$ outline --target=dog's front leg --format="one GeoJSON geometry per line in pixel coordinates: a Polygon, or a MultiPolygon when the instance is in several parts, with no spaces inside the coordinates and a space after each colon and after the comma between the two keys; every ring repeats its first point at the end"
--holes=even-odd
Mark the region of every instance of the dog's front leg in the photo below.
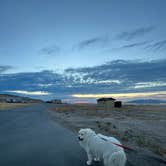
{"type": "Polygon", "coordinates": [[[88,151],[87,153],[88,159],[87,163],[86,161],[87,165],[91,165],[93,160],[92,154],[88,151]]]}

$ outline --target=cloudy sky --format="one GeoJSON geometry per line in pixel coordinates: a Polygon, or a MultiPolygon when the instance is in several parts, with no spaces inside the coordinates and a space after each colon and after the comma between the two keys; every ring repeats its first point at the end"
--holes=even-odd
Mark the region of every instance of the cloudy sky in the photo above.
{"type": "Polygon", "coordinates": [[[0,0],[0,93],[7,93],[16,94],[45,99],[60,98],[70,102],[94,101],[97,97],[109,96],[124,100],[129,100],[137,98],[145,98],[166,99],[166,9],[166,0],[72,0],[0,0]]]}

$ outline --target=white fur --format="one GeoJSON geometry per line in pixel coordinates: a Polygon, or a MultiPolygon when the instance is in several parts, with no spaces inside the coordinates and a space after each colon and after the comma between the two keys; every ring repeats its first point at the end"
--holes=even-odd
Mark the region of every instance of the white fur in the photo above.
{"type": "Polygon", "coordinates": [[[93,130],[89,129],[81,129],[78,134],[80,146],[84,148],[87,153],[88,158],[87,165],[91,165],[93,160],[98,161],[103,160],[105,166],[125,166],[126,160],[126,156],[124,151],[123,148],[120,147],[112,143],[113,142],[119,144],[121,144],[116,138],[112,137],[108,137],[101,134],[96,134],[93,130]]]}

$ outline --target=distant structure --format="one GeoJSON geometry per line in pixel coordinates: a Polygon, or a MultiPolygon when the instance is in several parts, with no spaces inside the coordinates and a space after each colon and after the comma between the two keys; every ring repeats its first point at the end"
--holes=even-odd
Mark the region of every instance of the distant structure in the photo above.
{"type": "Polygon", "coordinates": [[[97,99],[97,104],[100,105],[104,105],[107,111],[108,110],[109,110],[114,107],[120,107],[118,108],[122,107],[122,102],[120,101],[115,101],[117,100],[111,97],[109,98],[101,98],[97,99]]]}
{"type": "Polygon", "coordinates": [[[114,107],[116,107],[121,108],[122,106],[122,102],[120,101],[115,101],[114,103],[114,107]]]}
{"type": "Polygon", "coordinates": [[[97,98],[97,103],[100,105],[109,105],[110,107],[114,107],[114,103],[116,99],[112,98],[99,98],[98,100],[97,98]]]}
{"type": "Polygon", "coordinates": [[[62,104],[62,101],[59,99],[55,99],[53,100],[45,102],[47,103],[60,104],[62,104]]]}

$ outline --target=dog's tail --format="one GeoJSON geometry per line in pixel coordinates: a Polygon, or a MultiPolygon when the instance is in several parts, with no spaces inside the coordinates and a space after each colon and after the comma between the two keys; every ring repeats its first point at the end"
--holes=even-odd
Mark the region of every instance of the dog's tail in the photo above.
{"type": "Polygon", "coordinates": [[[125,166],[125,164],[127,160],[126,156],[123,150],[119,150],[119,151],[113,153],[109,159],[107,164],[105,165],[112,166],[112,165],[115,166],[125,166]]]}

